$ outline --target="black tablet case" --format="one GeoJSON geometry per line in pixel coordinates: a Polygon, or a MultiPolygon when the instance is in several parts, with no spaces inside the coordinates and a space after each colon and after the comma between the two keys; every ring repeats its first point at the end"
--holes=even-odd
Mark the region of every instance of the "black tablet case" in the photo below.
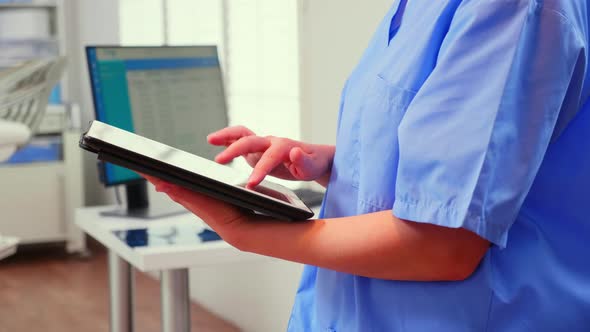
{"type": "Polygon", "coordinates": [[[311,211],[306,211],[293,207],[281,204],[272,200],[238,189],[233,186],[165,163],[116,146],[88,136],[84,132],[78,145],[83,149],[97,154],[99,160],[121,166],[141,173],[159,178],[166,181],[229,203],[241,207],[283,220],[288,221],[306,220],[315,214],[311,211]]]}

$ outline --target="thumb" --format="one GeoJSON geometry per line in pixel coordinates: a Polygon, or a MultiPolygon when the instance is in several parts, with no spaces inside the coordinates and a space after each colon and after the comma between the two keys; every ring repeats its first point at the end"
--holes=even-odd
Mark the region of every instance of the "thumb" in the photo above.
{"type": "Polygon", "coordinates": [[[297,178],[303,180],[307,180],[313,177],[315,172],[316,164],[315,160],[312,155],[304,151],[299,147],[295,147],[290,150],[289,157],[291,164],[289,168],[292,174],[297,178]]]}

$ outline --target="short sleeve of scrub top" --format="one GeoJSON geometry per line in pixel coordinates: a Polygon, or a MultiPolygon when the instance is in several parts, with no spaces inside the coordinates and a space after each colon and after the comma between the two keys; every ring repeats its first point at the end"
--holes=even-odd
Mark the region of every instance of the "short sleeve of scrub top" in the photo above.
{"type": "MultiPolygon", "coordinates": [[[[462,227],[472,231],[502,248],[506,245],[508,233],[533,182],[555,130],[560,111],[569,98],[578,96],[567,96],[569,88],[579,92],[584,76],[574,77],[577,67],[583,66],[584,57],[580,53],[582,42],[566,20],[557,13],[551,12],[536,16],[534,11],[542,8],[527,5],[528,1],[505,1],[501,2],[471,1],[464,4],[457,12],[441,47],[436,66],[417,93],[402,119],[398,129],[399,145],[399,160],[393,212],[398,218],[456,228],[462,227]]],[[[580,106],[576,105],[563,111],[575,113],[580,106]]]]}

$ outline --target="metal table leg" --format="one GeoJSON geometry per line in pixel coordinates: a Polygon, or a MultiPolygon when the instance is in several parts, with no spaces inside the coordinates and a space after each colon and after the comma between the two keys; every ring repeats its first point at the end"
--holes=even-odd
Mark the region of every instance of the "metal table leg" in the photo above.
{"type": "Polygon", "coordinates": [[[165,270],[161,272],[161,300],[162,322],[162,332],[190,332],[190,303],[189,292],[188,269],[183,269],[165,270]]]}
{"type": "Polygon", "coordinates": [[[110,303],[110,332],[134,332],[134,299],[133,292],[134,288],[133,273],[132,266],[113,251],[109,250],[108,255],[109,279],[110,303]]]}

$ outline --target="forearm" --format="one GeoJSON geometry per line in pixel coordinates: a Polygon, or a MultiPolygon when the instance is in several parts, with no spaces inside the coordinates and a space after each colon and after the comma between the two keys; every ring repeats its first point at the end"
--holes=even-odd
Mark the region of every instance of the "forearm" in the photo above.
{"type": "Polygon", "coordinates": [[[398,219],[389,211],[385,211],[357,216],[332,219],[321,219],[296,223],[289,223],[250,213],[246,213],[234,206],[178,186],[172,185],[155,178],[145,176],[156,186],[157,190],[167,193],[172,199],[200,217],[220,234],[222,238],[239,249],[246,251],[362,276],[382,279],[424,281],[460,280],[468,277],[476,268],[489,246],[489,242],[468,230],[447,228],[424,223],[411,222],[398,219]]]}
{"type": "Polygon", "coordinates": [[[464,279],[472,273],[487,248],[487,242],[466,230],[445,228],[432,225],[404,221],[396,218],[389,210],[376,213],[352,217],[333,219],[323,219],[298,223],[287,223],[270,220],[257,216],[249,217],[256,219],[240,224],[244,229],[240,238],[235,240],[235,245],[242,250],[362,276],[382,279],[426,281],[464,279]],[[475,247],[479,250],[464,250],[475,247]]]}

